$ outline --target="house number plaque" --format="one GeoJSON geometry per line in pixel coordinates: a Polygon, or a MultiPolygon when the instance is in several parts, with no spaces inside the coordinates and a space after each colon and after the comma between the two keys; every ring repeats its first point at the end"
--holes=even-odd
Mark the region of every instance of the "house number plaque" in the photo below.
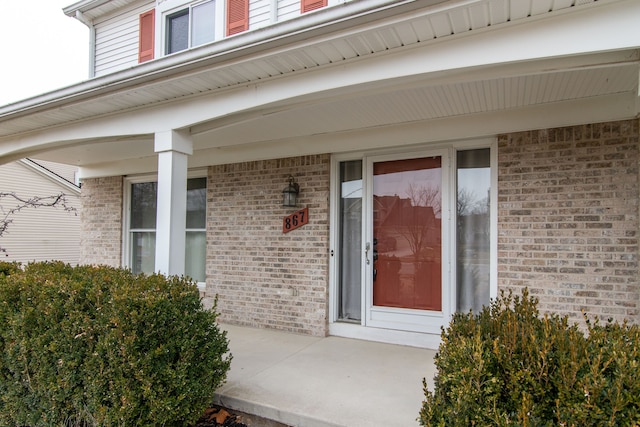
{"type": "Polygon", "coordinates": [[[303,209],[295,212],[288,216],[283,219],[283,233],[287,233],[300,227],[308,223],[308,207],[303,209]]]}

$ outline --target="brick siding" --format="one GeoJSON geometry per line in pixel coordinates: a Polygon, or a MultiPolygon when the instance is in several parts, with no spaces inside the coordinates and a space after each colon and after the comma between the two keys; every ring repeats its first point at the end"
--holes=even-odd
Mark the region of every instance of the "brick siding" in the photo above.
{"type": "MultiPolygon", "coordinates": [[[[640,165],[639,120],[514,133],[498,136],[498,289],[513,289],[519,294],[525,286],[539,298],[541,311],[567,314],[574,320],[581,320],[583,310],[602,319],[629,320],[640,324],[640,287],[638,279],[639,175],[640,165]]],[[[327,335],[329,222],[329,154],[214,166],[208,169],[207,224],[207,282],[203,294],[209,307],[218,294],[218,308],[223,322],[322,336],[327,335]],[[287,234],[282,234],[282,219],[296,209],[281,207],[281,194],[289,175],[294,175],[301,188],[299,207],[309,207],[310,223],[287,234]]],[[[86,179],[83,183],[81,218],[82,227],[81,262],[121,266],[123,177],[86,179]]]]}
{"type": "Polygon", "coordinates": [[[320,155],[223,165],[210,167],[208,175],[207,238],[207,276],[205,303],[212,304],[215,294],[219,294],[218,307],[222,322],[322,336],[327,335],[329,219],[329,183],[330,159],[328,155],[320,155]],[[283,218],[297,209],[282,207],[282,190],[288,183],[288,176],[293,175],[300,186],[299,208],[309,207],[309,224],[285,234],[281,231],[283,218]]]}
{"type": "Polygon", "coordinates": [[[81,243],[80,264],[102,264],[112,266],[122,266],[122,243],[123,177],[117,176],[115,177],[87,179],[83,181],[81,195],[81,243]]]}
{"type": "Polygon", "coordinates": [[[580,322],[582,310],[599,318],[640,322],[638,272],[639,126],[638,119],[619,122],[515,133],[499,136],[498,235],[498,280],[500,289],[513,288],[518,293],[526,286],[540,301],[540,311],[566,314],[580,322]]]}

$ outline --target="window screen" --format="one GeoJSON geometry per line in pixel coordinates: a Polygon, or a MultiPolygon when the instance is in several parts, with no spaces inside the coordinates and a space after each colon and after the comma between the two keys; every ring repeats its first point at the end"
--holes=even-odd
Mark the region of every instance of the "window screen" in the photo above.
{"type": "Polygon", "coordinates": [[[167,17],[167,53],[169,54],[177,52],[188,48],[189,28],[189,9],[185,9],[167,17]]]}

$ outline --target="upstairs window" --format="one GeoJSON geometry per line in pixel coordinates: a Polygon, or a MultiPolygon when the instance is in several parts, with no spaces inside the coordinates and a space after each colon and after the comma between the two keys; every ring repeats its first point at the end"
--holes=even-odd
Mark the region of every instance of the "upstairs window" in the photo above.
{"type": "Polygon", "coordinates": [[[165,53],[170,54],[210,42],[215,40],[215,1],[212,0],[195,4],[170,14],[166,18],[166,44],[165,53]]]}

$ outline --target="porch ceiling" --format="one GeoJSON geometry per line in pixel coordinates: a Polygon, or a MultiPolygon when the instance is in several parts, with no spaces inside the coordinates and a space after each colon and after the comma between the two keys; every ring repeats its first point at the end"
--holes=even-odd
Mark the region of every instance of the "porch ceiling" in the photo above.
{"type": "MultiPolygon", "coordinates": [[[[125,113],[135,116],[139,112],[222,96],[240,88],[257,87],[265,82],[281,81],[328,71],[340,75],[342,64],[365,64],[383,57],[392,62],[395,54],[413,52],[414,60],[424,52],[424,63],[430,61],[428,47],[476,34],[480,37],[493,30],[539,20],[547,16],[560,16],[614,2],[603,0],[524,0],[420,1],[399,2],[336,21],[318,33],[318,27],[284,36],[271,37],[271,42],[243,44],[242,36],[235,38],[236,49],[218,53],[215,44],[184,53],[199,58],[181,63],[178,55],[164,58],[140,66],[138,74],[129,71],[86,82],[68,90],[0,108],[0,145],[22,140],[30,135],[102,119],[125,113]],[[246,55],[238,52],[247,48],[246,55]]],[[[195,120],[189,127],[194,137],[195,150],[207,150],[285,140],[327,134],[541,106],[618,95],[638,96],[639,57],[636,48],[624,51],[577,55],[573,58],[524,60],[516,63],[436,71],[426,75],[407,72],[404,78],[377,79],[377,69],[371,68],[371,76],[350,87],[324,91],[321,96],[292,99],[250,109],[243,109],[207,120],[195,120]]],[[[153,156],[153,135],[138,135],[87,140],[77,137],[42,145],[39,158],[84,166],[153,156]]]]}
{"type": "Polygon", "coordinates": [[[573,70],[476,80],[468,80],[443,84],[424,82],[415,82],[376,93],[364,92],[356,96],[333,99],[308,105],[301,105],[281,111],[274,111],[226,124],[224,119],[191,128],[197,148],[220,147],[299,137],[324,133],[333,133],[460,116],[539,106],[561,102],[617,94],[632,93],[637,90],[639,69],[636,63],[573,70]]]}

